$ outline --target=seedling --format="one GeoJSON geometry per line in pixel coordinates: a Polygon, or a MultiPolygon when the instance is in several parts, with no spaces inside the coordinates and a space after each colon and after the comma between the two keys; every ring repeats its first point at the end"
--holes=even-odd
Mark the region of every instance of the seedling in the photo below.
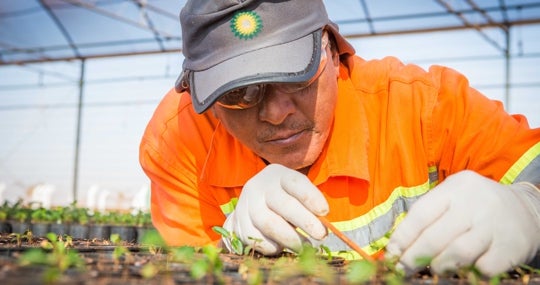
{"type": "Polygon", "coordinates": [[[77,252],[68,249],[67,243],[57,238],[56,234],[52,233],[47,233],[47,240],[44,240],[41,245],[41,248],[32,249],[26,252],[20,257],[19,262],[22,266],[35,265],[43,265],[47,267],[44,273],[43,278],[46,283],[52,283],[58,280],[68,268],[75,268],[82,269],[84,266],[84,262],[77,252]]]}
{"type": "Polygon", "coordinates": [[[348,281],[348,283],[355,284],[364,283],[369,281],[376,276],[377,272],[377,267],[374,263],[363,260],[356,260],[349,263],[348,267],[348,271],[346,273],[346,278],[348,281]]]}
{"type": "Polygon", "coordinates": [[[30,218],[32,223],[48,223],[52,222],[51,210],[41,207],[40,208],[33,210],[30,214],[30,218]]]}
{"type": "Polygon", "coordinates": [[[269,279],[270,281],[279,283],[284,282],[290,278],[297,276],[300,276],[304,278],[317,279],[321,279],[324,284],[333,284],[335,273],[325,259],[322,259],[318,249],[308,244],[304,244],[299,253],[292,258],[289,256],[280,257],[274,264],[269,273],[269,279]]]}
{"type": "Polygon", "coordinates": [[[25,239],[29,244],[33,244],[34,242],[34,237],[32,231],[28,230],[23,233],[12,233],[8,236],[10,236],[12,241],[15,241],[18,247],[22,246],[22,243],[25,239]]]}
{"type": "Polygon", "coordinates": [[[22,245],[23,234],[17,233],[12,233],[8,236],[10,237],[12,241],[16,241],[16,243],[17,247],[21,247],[22,245]]]}
{"type": "Polygon", "coordinates": [[[115,262],[116,265],[119,265],[122,257],[124,257],[124,260],[127,262],[131,261],[133,257],[131,253],[128,248],[124,246],[120,237],[119,234],[112,234],[110,238],[111,242],[115,245],[115,247],[113,251],[113,258],[115,262]]]}
{"type": "Polygon", "coordinates": [[[144,234],[141,238],[141,243],[150,253],[155,254],[161,253],[162,251],[168,247],[166,243],[157,230],[153,229],[153,230],[146,231],[144,234]]]}
{"type": "Polygon", "coordinates": [[[90,210],[87,208],[81,207],[77,207],[76,203],[74,202],[71,207],[70,210],[73,221],[81,225],[87,225],[90,221],[90,210]]]}
{"type": "Polygon", "coordinates": [[[230,232],[223,228],[224,227],[214,226],[212,229],[219,234],[224,238],[229,239],[232,249],[233,253],[239,255],[250,255],[251,252],[251,257],[254,257],[255,253],[254,246],[258,243],[263,241],[257,238],[251,237],[247,238],[254,241],[254,245],[244,245],[240,239],[236,235],[234,232],[230,232]]]}
{"type": "Polygon", "coordinates": [[[193,279],[199,280],[206,276],[210,279],[208,283],[213,285],[215,277],[217,283],[222,284],[223,282],[223,265],[222,261],[219,257],[220,249],[212,245],[208,245],[203,247],[202,246],[203,258],[197,260],[192,264],[191,271],[191,275],[193,279]]]}
{"type": "Polygon", "coordinates": [[[10,207],[11,207],[8,201],[4,201],[4,202],[0,208],[0,222],[6,221],[8,219],[10,207]]]}
{"type": "Polygon", "coordinates": [[[135,216],[135,222],[136,226],[141,227],[147,227],[152,225],[151,215],[149,212],[145,212],[141,210],[138,210],[135,216]]]}
{"type": "Polygon", "coordinates": [[[244,255],[245,254],[244,245],[240,239],[238,238],[234,232],[230,232],[224,228],[219,226],[215,226],[211,228],[213,229],[213,231],[219,234],[224,238],[228,239],[230,242],[232,247],[233,253],[240,255],[244,255]]]}

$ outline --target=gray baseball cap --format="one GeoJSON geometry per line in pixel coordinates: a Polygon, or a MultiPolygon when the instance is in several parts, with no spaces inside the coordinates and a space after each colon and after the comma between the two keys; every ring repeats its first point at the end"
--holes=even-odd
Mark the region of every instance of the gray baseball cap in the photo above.
{"type": "Polygon", "coordinates": [[[340,54],[354,54],[354,49],[339,33],[336,25],[330,21],[322,0],[275,0],[271,1],[243,0],[189,0],[180,13],[184,57],[183,70],[175,85],[177,92],[189,90],[195,111],[202,114],[222,95],[231,90],[252,84],[267,83],[290,83],[307,81],[314,75],[320,62],[322,30],[326,27],[335,37],[340,54]]]}

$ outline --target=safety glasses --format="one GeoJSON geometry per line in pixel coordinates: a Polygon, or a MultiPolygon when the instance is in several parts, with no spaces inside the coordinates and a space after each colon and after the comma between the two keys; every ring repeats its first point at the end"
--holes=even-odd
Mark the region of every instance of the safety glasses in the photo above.
{"type": "Polygon", "coordinates": [[[326,50],[328,43],[328,37],[327,33],[324,33],[321,43],[321,60],[317,72],[312,78],[307,81],[298,83],[281,83],[261,84],[251,85],[235,89],[226,93],[220,97],[216,102],[219,106],[229,109],[234,109],[238,110],[252,108],[261,102],[264,96],[268,86],[284,93],[290,94],[298,92],[308,88],[317,81],[325,69],[327,61],[327,55],[326,50]]]}

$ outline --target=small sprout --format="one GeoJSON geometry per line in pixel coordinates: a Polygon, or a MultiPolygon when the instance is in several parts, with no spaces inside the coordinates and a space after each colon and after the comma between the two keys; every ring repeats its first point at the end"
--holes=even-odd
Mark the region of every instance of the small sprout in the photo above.
{"type": "Polygon", "coordinates": [[[141,244],[145,246],[149,252],[155,255],[161,253],[165,248],[165,251],[168,247],[166,243],[160,234],[154,229],[145,232],[141,239],[141,244]]]}
{"type": "Polygon", "coordinates": [[[217,233],[221,235],[222,237],[226,238],[230,238],[231,236],[231,234],[225,228],[217,226],[214,226],[213,228],[212,226],[212,230],[217,233]]]}
{"type": "Polygon", "coordinates": [[[120,235],[118,234],[111,234],[110,239],[112,243],[116,245],[120,243],[121,241],[120,235]]]}
{"type": "Polygon", "coordinates": [[[358,283],[362,283],[367,282],[376,276],[377,271],[377,267],[374,263],[364,260],[356,260],[349,263],[348,270],[346,273],[346,278],[349,282],[353,284],[358,283]]]}
{"type": "Polygon", "coordinates": [[[152,263],[147,263],[141,268],[140,273],[143,278],[148,279],[152,278],[158,274],[159,272],[159,267],[152,263]]]}
{"type": "Polygon", "coordinates": [[[246,247],[244,250],[244,244],[237,238],[233,238],[235,239],[231,239],[231,245],[234,253],[239,255],[246,254],[246,249],[249,254],[249,251],[250,247],[246,247]]]}
{"type": "Polygon", "coordinates": [[[423,257],[419,257],[415,259],[415,264],[419,267],[425,267],[430,265],[432,261],[432,259],[434,258],[425,256],[423,257]]]}
{"type": "Polygon", "coordinates": [[[22,243],[22,235],[19,233],[12,233],[8,236],[10,237],[12,241],[16,241],[16,243],[17,247],[21,247],[22,243]]]}
{"type": "Polygon", "coordinates": [[[179,262],[187,263],[192,261],[194,257],[195,253],[195,248],[188,246],[182,246],[180,247],[176,247],[171,249],[170,252],[171,250],[172,261],[179,262]]]}
{"type": "Polygon", "coordinates": [[[240,274],[243,280],[245,280],[248,285],[258,285],[263,284],[264,280],[264,275],[260,268],[259,264],[252,259],[252,260],[247,261],[239,265],[238,273],[240,274]]]}
{"type": "Polygon", "coordinates": [[[201,259],[196,261],[194,261],[196,262],[192,265],[190,273],[192,278],[198,280],[202,279],[206,275],[209,270],[209,266],[207,262],[205,260],[201,259]]]}
{"type": "Polygon", "coordinates": [[[67,249],[65,242],[61,240],[53,233],[48,233],[47,235],[48,241],[46,241],[41,244],[41,248],[31,249],[20,256],[19,263],[24,266],[29,265],[43,265],[47,266],[47,270],[44,272],[43,279],[46,283],[53,283],[60,278],[65,271],[69,268],[75,267],[76,268],[83,268],[84,262],[77,252],[67,249]]]}
{"type": "Polygon", "coordinates": [[[111,234],[110,238],[111,242],[115,245],[115,247],[113,251],[113,258],[116,264],[119,264],[122,257],[124,257],[126,261],[127,261],[133,258],[132,257],[131,253],[128,248],[123,245],[122,246],[122,241],[119,235],[120,234],[111,234]]]}
{"type": "Polygon", "coordinates": [[[327,259],[328,261],[332,261],[333,260],[333,256],[331,251],[328,247],[324,245],[320,245],[320,248],[322,252],[326,253],[327,257],[328,257],[327,259]]]}
{"type": "Polygon", "coordinates": [[[47,256],[46,252],[36,248],[34,248],[27,251],[22,255],[20,257],[18,261],[21,266],[36,265],[47,265],[47,256]]]}
{"type": "Polygon", "coordinates": [[[245,247],[244,252],[243,250],[244,255],[247,255],[251,253],[251,257],[254,257],[255,251],[253,248],[255,247],[257,243],[261,243],[263,240],[259,238],[248,237],[248,239],[252,240],[254,241],[253,245],[249,245],[245,247]]]}
{"type": "Polygon", "coordinates": [[[162,237],[157,231],[158,230],[150,230],[145,232],[141,240],[143,245],[144,244],[151,245],[159,247],[166,247],[167,245],[163,238],[162,237]]]}
{"type": "MultiPolygon", "coordinates": [[[[216,247],[212,245],[208,245],[201,248],[204,255],[203,258],[197,260],[192,264],[191,271],[191,276],[195,279],[199,280],[205,277],[212,279],[216,278],[218,283],[221,283],[223,275],[223,263],[219,256],[221,251],[216,247]]],[[[213,281],[209,283],[214,283],[213,281]]]]}
{"type": "Polygon", "coordinates": [[[211,228],[213,229],[213,231],[219,234],[224,238],[229,240],[232,248],[233,253],[237,254],[238,255],[245,255],[249,253],[250,249],[246,250],[243,243],[242,242],[233,232],[230,232],[223,227],[215,226],[211,228]]]}

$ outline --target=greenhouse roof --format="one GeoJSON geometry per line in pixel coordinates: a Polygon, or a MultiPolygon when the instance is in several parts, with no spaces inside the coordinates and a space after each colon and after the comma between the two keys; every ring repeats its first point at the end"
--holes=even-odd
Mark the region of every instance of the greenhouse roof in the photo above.
{"type": "MultiPolygon", "coordinates": [[[[178,17],[179,12],[186,1],[168,0],[26,0],[22,1],[0,1],[0,65],[8,65],[95,58],[168,52],[181,52],[182,38],[178,17]]],[[[350,38],[468,29],[475,30],[477,34],[504,54],[506,49],[505,40],[494,36],[485,30],[495,29],[504,34],[511,26],[536,24],[540,23],[540,1],[526,0],[505,1],[469,0],[456,1],[446,0],[411,0],[405,1],[383,0],[325,0],[331,20],[339,24],[343,34],[350,38]]]]}

